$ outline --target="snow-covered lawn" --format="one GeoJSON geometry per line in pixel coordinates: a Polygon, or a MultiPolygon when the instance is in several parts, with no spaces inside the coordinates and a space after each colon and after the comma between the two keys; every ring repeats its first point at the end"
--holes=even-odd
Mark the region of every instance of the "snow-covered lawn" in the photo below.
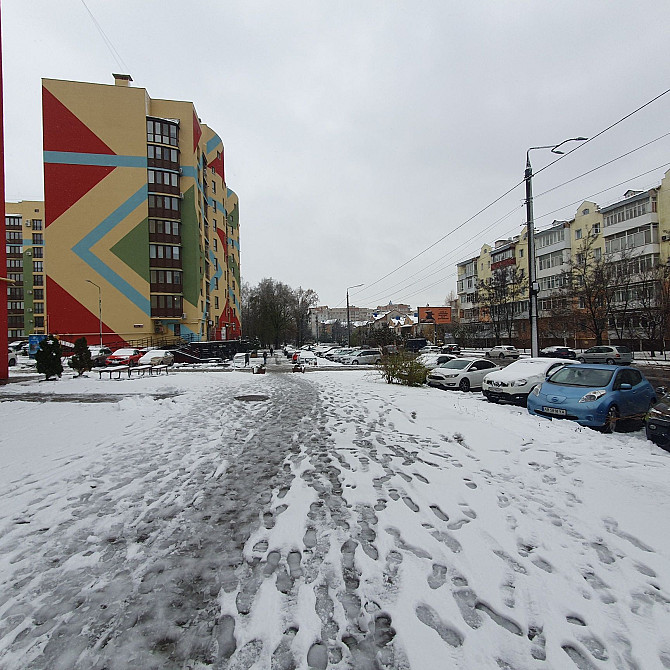
{"type": "Polygon", "coordinates": [[[371,371],[317,369],[306,374],[280,374],[270,366],[266,376],[240,372],[181,372],[160,377],[115,381],[94,378],[7,385],[0,394],[18,399],[0,402],[0,666],[4,668],[233,668],[237,669],[342,668],[483,669],[492,668],[670,668],[670,455],[644,439],[643,431],[605,436],[570,423],[531,418],[524,409],[486,404],[481,395],[384,385],[371,371]],[[268,396],[248,402],[235,396],[268,396]]]}

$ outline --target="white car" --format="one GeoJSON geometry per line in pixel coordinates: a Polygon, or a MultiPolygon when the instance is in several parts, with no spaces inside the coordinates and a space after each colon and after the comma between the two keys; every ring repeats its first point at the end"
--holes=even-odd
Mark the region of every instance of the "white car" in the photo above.
{"type": "Polygon", "coordinates": [[[510,345],[496,345],[485,353],[487,358],[509,358],[518,359],[520,354],[519,350],[515,347],[510,345]]]}
{"type": "Polygon", "coordinates": [[[139,359],[138,364],[141,365],[158,365],[163,364],[172,365],[174,362],[174,356],[172,352],[167,350],[154,349],[147,352],[139,359]]]}
{"type": "Polygon", "coordinates": [[[297,363],[298,365],[311,366],[318,366],[318,359],[315,353],[310,351],[300,351],[298,356],[297,363]]]}
{"type": "Polygon", "coordinates": [[[578,364],[576,361],[557,358],[540,357],[517,360],[503,369],[487,374],[484,378],[482,386],[483,393],[490,402],[508,402],[519,403],[525,406],[528,395],[536,385],[544,381],[550,372],[564,365],[578,364]]]}
{"type": "Polygon", "coordinates": [[[421,356],[423,354],[434,353],[440,353],[442,348],[434,345],[427,345],[420,349],[418,352],[421,356]]]}
{"type": "Polygon", "coordinates": [[[8,349],[8,364],[11,368],[11,366],[16,366],[17,364],[17,354],[13,351],[10,349],[8,349]]]}
{"type": "Polygon", "coordinates": [[[418,356],[415,360],[426,368],[432,370],[440,365],[456,358],[456,356],[451,354],[433,353],[426,353],[418,356]]]}
{"type": "Polygon", "coordinates": [[[447,389],[459,389],[466,392],[473,388],[481,388],[484,377],[489,373],[501,369],[497,365],[488,360],[479,358],[454,358],[454,359],[437,367],[428,374],[427,381],[429,386],[447,389]]]}

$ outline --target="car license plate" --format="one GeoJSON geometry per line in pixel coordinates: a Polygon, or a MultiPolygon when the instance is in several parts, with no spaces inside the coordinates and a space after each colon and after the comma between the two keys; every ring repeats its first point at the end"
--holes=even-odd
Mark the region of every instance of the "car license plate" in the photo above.
{"type": "Polygon", "coordinates": [[[558,408],[548,407],[543,407],[543,411],[546,413],[555,415],[562,416],[567,414],[567,410],[558,408]]]}

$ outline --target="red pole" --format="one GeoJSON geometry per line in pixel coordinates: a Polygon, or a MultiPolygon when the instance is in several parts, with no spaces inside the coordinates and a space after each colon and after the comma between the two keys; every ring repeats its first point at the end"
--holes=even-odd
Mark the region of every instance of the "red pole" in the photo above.
{"type": "MultiPolygon", "coordinates": [[[[5,211],[5,180],[4,157],[4,122],[3,101],[2,68],[1,25],[0,19],[0,209],[0,276],[5,277],[7,268],[6,259],[6,234],[5,211]]],[[[0,380],[8,379],[9,375],[7,350],[8,346],[8,328],[7,285],[4,281],[0,283],[0,380]]]]}

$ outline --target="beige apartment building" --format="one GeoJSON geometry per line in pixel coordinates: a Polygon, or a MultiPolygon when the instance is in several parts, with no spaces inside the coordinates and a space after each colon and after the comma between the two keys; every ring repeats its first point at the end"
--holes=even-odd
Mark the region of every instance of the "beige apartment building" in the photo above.
{"type": "MultiPolygon", "coordinates": [[[[670,251],[670,170],[658,186],[645,190],[629,190],[614,202],[603,206],[591,201],[584,201],[578,208],[573,219],[566,221],[555,221],[547,228],[535,231],[536,274],[538,285],[539,330],[542,346],[563,343],[580,347],[592,345],[596,340],[580,324],[560,317],[560,300],[565,307],[565,293],[568,270],[588,252],[597,261],[603,259],[627,264],[627,282],[614,293],[612,316],[603,337],[612,340],[625,329],[631,339],[645,337],[641,297],[649,269],[668,262],[670,251]]],[[[497,273],[514,268],[528,277],[526,226],[515,237],[483,245],[478,255],[457,263],[457,285],[461,330],[475,341],[490,343],[495,337],[489,312],[482,298],[482,287],[497,273]]],[[[514,322],[512,338],[519,346],[529,346],[528,291],[526,286],[512,307],[514,322]]]]}

